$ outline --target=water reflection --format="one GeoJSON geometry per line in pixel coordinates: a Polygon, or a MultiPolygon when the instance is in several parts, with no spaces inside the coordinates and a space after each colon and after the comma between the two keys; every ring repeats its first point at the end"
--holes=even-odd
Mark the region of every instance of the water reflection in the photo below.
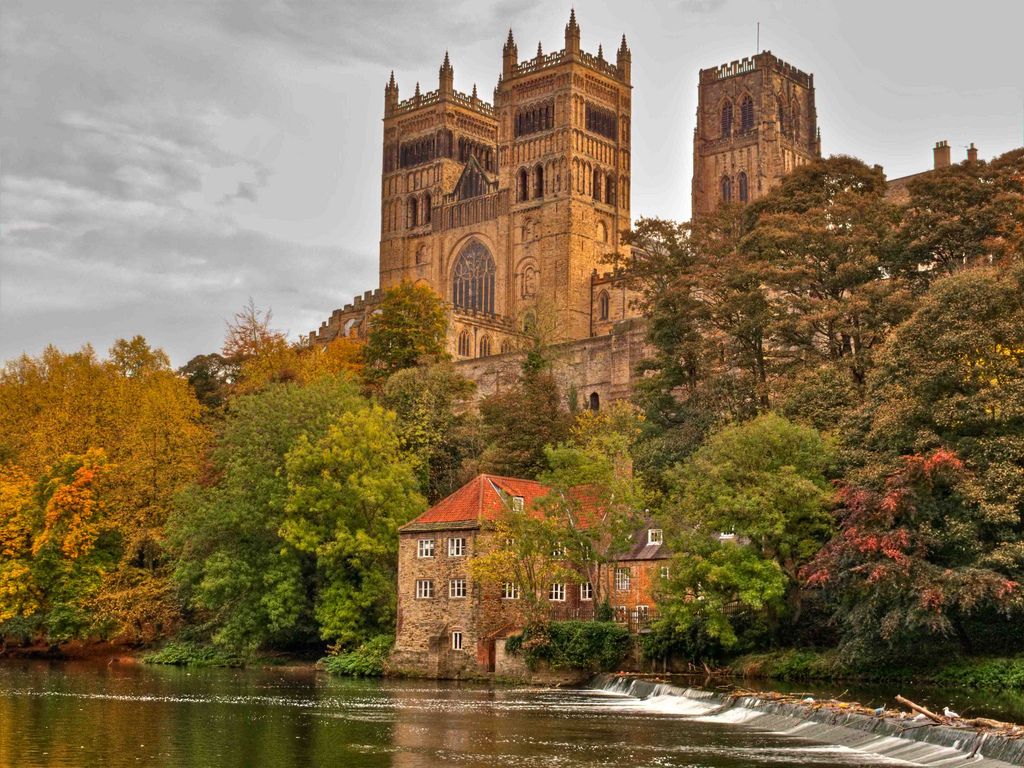
{"type": "Polygon", "coordinates": [[[838,766],[884,764],[883,759],[724,723],[705,723],[674,713],[646,711],[593,691],[549,691],[414,681],[354,681],[329,679],[315,673],[280,670],[189,670],[150,666],[10,662],[0,665],[0,768],[34,766],[190,766],[305,768],[312,766],[424,768],[438,765],[481,766],[642,766],[736,768],[743,766],[794,765],[834,768],[838,766]]]}

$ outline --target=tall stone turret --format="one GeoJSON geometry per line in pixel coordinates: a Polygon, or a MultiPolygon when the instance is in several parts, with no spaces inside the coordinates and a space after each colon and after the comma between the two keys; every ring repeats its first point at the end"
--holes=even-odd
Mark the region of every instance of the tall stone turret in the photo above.
{"type": "Polygon", "coordinates": [[[454,92],[454,75],[453,68],[450,62],[448,51],[446,51],[443,62],[439,69],[439,91],[442,96],[451,96],[454,92]]]}

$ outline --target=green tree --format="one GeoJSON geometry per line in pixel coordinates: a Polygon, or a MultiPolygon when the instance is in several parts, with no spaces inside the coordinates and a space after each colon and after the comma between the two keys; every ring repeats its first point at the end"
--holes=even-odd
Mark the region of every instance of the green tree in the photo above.
{"type": "Polygon", "coordinates": [[[824,476],[830,453],[817,432],[769,413],[746,423],[728,427],[713,435],[673,476],[673,489],[666,501],[662,516],[674,557],[664,613],[680,635],[687,635],[697,626],[727,649],[745,640],[737,629],[763,626],[773,634],[798,621],[801,609],[800,570],[828,539],[831,529],[830,506],[834,495],[824,476]]]}
{"type": "Polygon", "coordinates": [[[322,639],[353,647],[379,633],[393,630],[396,605],[398,527],[424,510],[426,501],[419,495],[413,467],[401,449],[394,414],[374,405],[342,414],[318,441],[301,435],[285,458],[288,493],[279,535],[297,551],[312,559],[315,567],[313,608],[322,639]]]}
{"type": "Polygon", "coordinates": [[[437,361],[446,358],[447,313],[444,301],[429,286],[404,282],[383,292],[378,309],[371,318],[368,341],[365,350],[366,375],[372,382],[381,383],[397,371],[427,362],[437,361]]]}
{"type": "Polygon", "coordinates": [[[476,388],[474,383],[457,372],[450,363],[444,362],[422,368],[401,370],[389,377],[381,394],[381,403],[397,414],[396,428],[403,446],[415,462],[420,486],[430,503],[435,503],[455,491],[464,482],[463,464],[477,459],[481,451],[479,417],[469,406],[476,388]]]}
{"type": "Polygon", "coordinates": [[[501,475],[534,479],[548,466],[544,447],[556,444],[567,439],[571,423],[571,417],[554,376],[547,367],[525,367],[516,385],[485,398],[480,404],[480,410],[485,448],[480,460],[481,469],[501,475]]]}
{"type": "Polygon", "coordinates": [[[273,384],[256,393],[232,398],[211,457],[210,481],[194,486],[182,495],[168,526],[170,543],[176,556],[175,578],[192,622],[208,629],[216,643],[247,652],[262,647],[282,647],[314,641],[319,634],[315,616],[315,593],[311,588],[316,572],[314,559],[290,545],[281,536],[289,493],[284,459],[302,435],[316,444],[340,416],[366,407],[355,386],[343,376],[320,378],[303,387],[295,384],[273,384]]]}

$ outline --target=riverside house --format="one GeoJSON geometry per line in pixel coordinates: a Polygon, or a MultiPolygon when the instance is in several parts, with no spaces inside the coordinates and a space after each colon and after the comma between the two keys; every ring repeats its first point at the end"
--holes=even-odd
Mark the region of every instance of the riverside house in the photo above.
{"type": "MultiPolygon", "coordinates": [[[[538,501],[552,489],[535,481],[481,474],[399,530],[398,609],[395,648],[390,661],[395,670],[443,678],[486,675],[519,676],[525,672],[519,661],[505,654],[505,638],[523,628],[521,584],[478,583],[472,578],[470,562],[496,547],[494,526],[510,509],[540,516],[538,501]]],[[[631,545],[606,570],[604,589],[596,591],[586,578],[543,585],[540,591],[551,619],[593,619],[597,608],[595,595],[601,592],[609,598],[615,620],[628,624],[633,631],[641,631],[655,612],[654,594],[659,580],[668,576],[668,553],[661,529],[651,526],[634,532],[631,545]]]]}

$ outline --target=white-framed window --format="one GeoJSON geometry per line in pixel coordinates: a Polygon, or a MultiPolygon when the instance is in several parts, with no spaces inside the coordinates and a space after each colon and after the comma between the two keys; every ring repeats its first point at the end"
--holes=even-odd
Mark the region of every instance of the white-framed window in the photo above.
{"type": "Polygon", "coordinates": [[[428,599],[433,597],[433,583],[431,580],[423,579],[416,580],[416,597],[419,599],[428,599]]]}
{"type": "Polygon", "coordinates": [[[664,579],[668,579],[670,576],[670,566],[660,566],[660,578],[664,579]]]}
{"type": "Polygon", "coordinates": [[[663,530],[659,528],[648,529],[648,544],[659,544],[663,543],[663,530]]]}
{"type": "Polygon", "coordinates": [[[566,549],[564,545],[560,542],[557,542],[552,549],[551,556],[554,558],[560,558],[565,557],[566,549]]]}
{"type": "Polygon", "coordinates": [[[458,578],[449,580],[449,598],[466,598],[466,578],[458,578]]]}
{"type": "Polygon", "coordinates": [[[592,583],[588,582],[580,585],[580,601],[589,601],[593,600],[593,587],[592,583]]]}
{"type": "Polygon", "coordinates": [[[510,582],[504,582],[502,590],[502,599],[512,600],[519,599],[520,595],[520,591],[517,584],[510,582]]]}
{"type": "Polygon", "coordinates": [[[631,569],[627,567],[623,568],[616,568],[615,573],[615,587],[617,591],[624,592],[628,592],[630,589],[631,577],[631,569]]]}
{"type": "Polygon", "coordinates": [[[417,558],[433,558],[435,550],[435,543],[433,539],[419,539],[417,547],[417,558]]]}
{"type": "Polygon", "coordinates": [[[556,602],[564,602],[566,599],[566,587],[564,583],[553,583],[550,588],[549,593],[549,600],[556,602]]]}
{"type": "Polygon", "coordinates": [[[641,621],[645,621],[649,619],[649,607],[646,605],[636,605],[636,615],[637,619],[641,621]]]}
{"type": "Polygon", "coordinates": [[[456,630],[452,632],[451,636],[452,640],[452,649],[458,651],[463,650],[463,636],[461,631],[456,630]]]}
{"type": "Polygon", "coordinates": [[[461,557],[465,555],[465,538],[460,537],[458,538],[448,538],[448,555],[451,557],[461,557]]]}
{"type": "Polygon", "coordinates": [[[523,512],[525,505],[525,501],[524,497],[520,496],[513,496],[511,502],[512,510],[518,512],[523,512]]]}

